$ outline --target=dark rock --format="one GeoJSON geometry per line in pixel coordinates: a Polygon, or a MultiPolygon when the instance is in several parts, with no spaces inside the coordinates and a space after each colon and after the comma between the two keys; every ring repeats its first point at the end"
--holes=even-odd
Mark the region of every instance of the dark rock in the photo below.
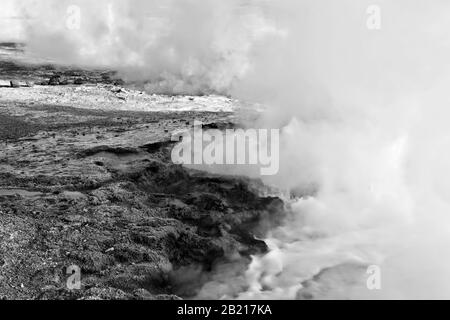
{"type": "Polygon", "coordinates": [[[11,80],[10,82],[10,86],[13,88],[17,88],[21,87],[20,83],[19,82],[15,80],[11,80]]]}
{"type": "Polygon", "coordinates": [[[60,75],[56,75],[52,76],[48,82],[48,85],[57,86],[55,85],[60,85],[61,80],[62,80],[60,75]]]}
{"type": "Polygon", "coordinates": [[[124,91],[122,88],[118,87],[116,88],[111,89],[111,92],[116,93],[120,93],[124,91]]]}
{"type": "Polygon", "coordinates": [[[127,96],[121,93],[117,94],[116,93],[116,97],[121,100],[125,101],[127,100],[127,96]]]}
{"type": "Polygon", "coordinates": [[[94,164],[101,167],[105,166],[105,163],[101,161],[95,161],[94,164]]]}

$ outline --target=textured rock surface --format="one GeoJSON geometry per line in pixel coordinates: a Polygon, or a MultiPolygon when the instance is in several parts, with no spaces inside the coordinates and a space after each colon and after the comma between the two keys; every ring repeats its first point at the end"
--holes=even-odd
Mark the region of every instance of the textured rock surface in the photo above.
{"type": "MultiPolygon", "coordinates": [[[[75,98],[85,109],[52,103],[42,104],[46,96],[53,97],[56,91],[72,92],[73,87],[67,86],[46,87],[36,86],[32,88],[2,88],[0,103],[0,296],[5,298],[46,299],[174,299],[193,296],[200,288],[205,277],[180,277],[184,268],[200,270],[202,274],[212,273],[222,264],[236,261],[245,269],[250,255],[264,252],[267,248],[264,242],[255,239],[263,234],[268,221],[275,221],[283,211],[283,203],[279,198],[260,196],[257,191],[264,187],[260,182],[238,177],[222,177],[187,169],[171,163],[169,156],[172,145],[170,141],[170,132],[185,129],[197,119],[216,127],[226,126],[235,119],[233,114],[220,112],[130,112],[117,110],[105,111],[109,106],[100,103],[89,110],[85,107],[95,99],[96,95],[84,95],[90,88],[82,86],[75,98]],[[68,276],[65,271],[71,264],[81,267],[81,290],[69,290],[66,283],[68,276]],[[14,90],[35,90],[26,97],[16,100],[14,90]]],[[[179,103],[196,104],[195,99],[178,97],[179,103]]]]}

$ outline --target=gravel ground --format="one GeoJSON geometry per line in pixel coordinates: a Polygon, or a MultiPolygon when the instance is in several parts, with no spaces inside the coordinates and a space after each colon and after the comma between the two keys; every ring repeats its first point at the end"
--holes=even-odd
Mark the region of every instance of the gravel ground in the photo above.
{"type": "MultiPolygon", "coordinates": [[[[126,88],[118,90],[116,85],[100,83],[78,85],[0,88],[0,297],[7,299],[164,299],[194,298],[206,282],[217,281],[216,274],[226,266],[233,271],[236,279],[244,273],[252,255],[266,252],[266,244],[254,237],[262,237],[272,221],[280,220],[285,204],[278,198],[259,194],[264,188],[261,182],[241,177],[227,177],[209,174],[175,165],[170,161],[171,132],[189,129],[195,118],[219,128],[236,124],[236,112],[227,112],[239,108],[234,102],[224,97],[182,97],[148,96],[126,88]],[[75,290],[67,285],[69,266],[79,266],[81,273],[81,287],[75,290]],[[144,106],[147,98],[151,107],[133,109],[140,103],[144,106]],[[118,98],[117,93],[125,94],[125,101],[118,98]],[[227,107],[222,110],[216,106],[222,103],[227,107]]],[[[11,67],[10,73],[21,81],[42,76],[42,68],[16,70],[11,67]]],[[[245,291],[245,282],[240,280],[235,286],[245,291]]],[[[231,293],[218,291],[217,297],[231,293]]],[[[100,77],[91,75],[91,82],[100,77]]]]}

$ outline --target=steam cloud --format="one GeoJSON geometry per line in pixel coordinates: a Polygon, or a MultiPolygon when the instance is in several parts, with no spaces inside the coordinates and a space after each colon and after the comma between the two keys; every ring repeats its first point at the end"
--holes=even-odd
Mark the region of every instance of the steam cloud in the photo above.
{"type": "Polygon", "coordinates": [[[378,1],[382,14],[382,30],[372,32],[366,28],[365,13],[371,2],[339,1],[285,1],[279,5],[283,14],[283,28],[289,30],[285,38],[257,57],[254,76],[249,76],[243,90],[254,98],[260,97],[271,106],[266,121],[285,125],[279,176],[272,182],[297,190],[312,190],[312,196],[303,197],[292,204],[293,216],[287,225],[274,231],[269,240],[272,250],[269,255],[255,259],[248,273],[251,289],[240,297],[292,298],[301,297],[300,292],[307,290],[298,285],[325,270],[336,270],[336,274],[325,295],[319,284],[308,293],[320,298],[449,298],[450,260],[441,254],[450,246],[449,231],[449,141],[447,97],[449,38],[446,32],[449,23],[442,13],[449,9],[449,4],[441,1],[428,8],[420,1],[378,1]],[[369,291],[363,281],[351,285],[340,275],[340,266],[349,264],[356,266],[379,265],[382,273],[382,291],[369,291]]]}
{"type": "MultiPolygon", "coordinates": [[[[280,174],[267,180],[271,184],[309,194],[292,202],[292,216],[286,225],[273,231],[267,239],[272,251],[264,257],[255,257],[246,275],[248,288],[233,295],[243,298],[296,298],[303,289],[301,284],[324,270],[343,265],[365,266],[378,263],[382,273],[382,291],[368,291],[364,283],[350,283],[338,275],[327,278],[330,282],[327,293],[316,286],[312,293],[316,297],[367,298],[450,298],[450,259],[446,257],[450,244],[450,143],[448,98],[450,42],[448,32],[450,21],[446,16],[450,6],[447,0],[435,0],[432,6],[420,0],[376,1],[382,11],[382,29],[375,31],[368,30],[366,9],[372,1],[335,0],[213,1],[112,1],[113,20],[107,7],[110,1],[21,1],[22,8],[30,18],[24,31],[29,50],[35,54],[65,63],[112,67],[121,71],[128,81],[144,83],[148,91],[198,94],[216,92],[263,103],[269,107],[264,119],[253,125],[283,127],[280,174]],[[64,16],[68,4],[78,4],[82,10],[81,30],[66,30],[64,16]]],[[[233,296],[228,288],[209,284],[201,294],[210,297],[233,296]]]]}
{"type": "Polygon", "coordinates": [[[28,50],[35,55],[52,59],[57,62],[97,67],[101,66],[119,70],[127,81],[144,84],[149,92],[177,94],[200,94],[217,93],[228,94],[235,80],[243,76],[249,67],[250,52],[255,44],[268,34],[277,32],[266,20],[263,13],[241,0],[220,1],[178,0],[161,1],[131,0],[102,0],[94,2],[87,0],[38,1],[21,0],[22,10],[29,19],[24,31],[24,36],[28,45],[28,50]]]}

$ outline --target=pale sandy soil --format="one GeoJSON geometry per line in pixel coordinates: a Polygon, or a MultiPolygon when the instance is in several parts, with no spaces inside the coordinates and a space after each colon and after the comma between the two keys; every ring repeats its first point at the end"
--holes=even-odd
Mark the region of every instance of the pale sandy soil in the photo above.
{"type": "Polygon", "coordinates": [[[9,88],[9,80],[0,80],[0,101],[3,103],[29,104],[30,103],[66,106],[93,110],[122,111],[191,111],[214,112],[233,112],[244,106],[237,101],[221,96],[199,96],[195,97],[187,96],[176,96],[150,95],[144,92],[111,85],[99,84],[76,86],[37,86],[31,87],[9,88]]]}

